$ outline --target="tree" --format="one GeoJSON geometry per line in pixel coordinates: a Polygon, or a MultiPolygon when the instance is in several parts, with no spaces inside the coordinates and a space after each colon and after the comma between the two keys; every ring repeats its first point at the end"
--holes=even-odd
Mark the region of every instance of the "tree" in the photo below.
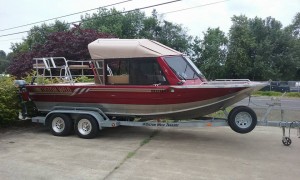
{"type": "Polygon", "coordinates": [[[227,56],[227,48],[228,40],[224,32],[223,32],[218,28],[213,29],[209,28],[208,29],[204,34],[203,40],[199,40],[198,36],[194,40],[193,49],[194,55],[194,59],[196,64],[204,73],[207,79],[225,78],[225,64],[227,56]]]}
{"type": "Polygon", "coordinates": [[[232,78],[249,78],[250,73],[255,62],[251,61],[251,57],[253,57],[253,49],[255,45],[255,43],[254,39],[251,35],[251,33],[248,24],[249,26],[249,21],[247,17],[245,16],[234,16],[232,19],[233,24],[230,29],[229,34],[229,41],[228,52],[229,50],[228,57],[226,63],[226,67],[227,77],[232,78]]]}
{"type": "Polygon", "coordinates": [[[64,32],[69,30],[70,28],[69,24],[57,20],[54,24],[48,24],[50,25],[44,24],[43,24],[40,26],[35,26],[29,30],[28,35],[21,43],[16,43],[12,44],[11,49],[12,49],[14,54],[16,54],[22,52],[26,52],[32,50],[34,47],[45,43],[48,35],[54,32],[60,32],[64,31],[64,32]]]}
{"type": "Polygon", "coordinates": [[[138,11],[138,10],[125,13],[119,11],[114,8],[113,8],[109,10],[105,9],[99,9],[98,13],[95,13],[91,15],[90,14],[86,14],[82,19],[82,28],[87,29],[92,29],[96,30],[100,32],[105,32],[116,36],[120,38],[137,38],[140,31],[143,25],[143,19],[145,18],[145,14],[142,12],[138,11]]]}
{"type": "Polygon", "coordinates": [[[187,34],[187,30],[180,25],[164,20],[162,20],[162,17],[158,17],[157,12],[153,9],[152,16],[146,17],[144,13],[138,10],[124,13],[115,9],[100,9],[98,13],[94,13],[92,16],[88,14],[82,17],[82,27],[112,34],[121,38],[145,38],[155,40],[179,51],[188,52],[190,47],[190,43],[191,37],[187,34]]]}
{"type": "Polygon", "coordinates": [[[161,43],[181,52],[187,53],[189,52],[190,44],[192,37],[187,34],[187,30],[186,30],[180,25],[169,22],[164,20],[161,25],[161,29],[158,33],[158,36],[155,38],[148,38],[153,39],[161,43]]]}
{"type": "Polygon", "coordinates": [[[263,19],[257,17],[250,19],[242,15],[243,16],[235,16],[232,18],[233,24],[230,29],[229,36],[230,42],[229,40],[228,57],[226,63],[226,69],[227,75],[231,78],[245,78],[253,80],[266,80],[270,79],[275,80],[286,80],[293,79],[296,71],[295,67],[295,58],[292,56],[293,38],[286,30],[282,28],[282,24],[271,17],[263,19]]]}
{"type": "Polygon", "coordinates": [[[291,55],[295,62],[295,67],[293,68],[296,68],[295,80],[300,80],[300,13],[297,13],[294,18],[292,22],[292,24],[285,28],[285,31],[293,37],[292,42],[291,55]]]}
{"type": "Polygon", "coordinates": [[[255,62],[255,66],[253,66],[252,74],[256,74],[255,78],[259,80],[266,80],[270,79],[277,80],[289,80],[294,79],[296,71],[295,61],[292,56],[293,52],[291,50],[293,46],[293,39],[292,35],[287,32],[282,26],[280,22],[271,17],[268,17],[264,20],[257,18],[250,20],[250,28],[255,39],[256,44],[254,60],[255,62]],[[256,22],[260,22],[258,27],[256,22]]]}
{"type": "Polygon", "coordinates": [[[6,57],[6,53],[2,50],[0,50],[0,57],[1,59],[5,59],[6,57]]]}
{"type": "Polygon", "coordinates": [[[156,39],[159,37],[159,33],[162,29],[161,28],[161,21],[162,17],[158,17],[158,14],[156,10],[154,9],[152,12],[152,16],[146,17],[143,20],[143,24],[142,29],[139,34],[139,37],[143,38],[156,39]]]}
{"type": "Polygon", "coordinates": [[[20,77],[25,76],[32,68],[33,61],[31,60],[35,57],[64,57],[67,59],[77,60],[84,59],[89,59],[90,57],[87,46],[91,42],[99,38],[111,38],[116,37],[105,33],[101,33],[94,30],[82,29],[78,26],[76,26],[69,31],[55,32],[47,36],[45,40],[46,40],[44,44],[39,44],[33,47],[31,51],[19,53],[14,57],[11,63],[8,68],[8,72],[15,76],[20,77]]]}
{"type": "Polygon", "coordinates": [[[192,36],[188,35],[187,30],[187,29],[178,24],[170,22],[165,20],[164,21],[162,17],[159,17],[156,10],[152,10],[152,16],[148,17],[145,18],[143,22],[143,27],[140,32],[139,35],[140,38],[145,38],[155,40],[174,49],[187,54],[189,53],[191,45],[192,36]]]}
{"type": "Polygon", "coordinates": [[[0,127],[6,126],[15,123],[18,118],[18,114],[20,107],[19,108],[18,96],[18,92],[17,94],[18,89],[13,85],[14,83],[14,79],[13,77],[9,77],[3,76],[5,77],[0,77],[0,127]]]}
{"type": "Polygon", "coordinates": [[[296,14],[293,20],[291,25],[288,27],[286,28],[290,28],[292,32],[293,36],[294,36],[298,39],[300,39],[300,12],[296,14]]]}
{"type": "Polygon", "coordinates": [[[276,60],[276,52],[274,51],[275,45],[276,45],[274,41],[276,41],[280,33],[282,27],[281,23],[273,18],[269,17],[264,20],[260,18],[256,17],[253,19],[249,19],[249,28],[251,35],[254,39],[254,45],[252,50],[252,54],[251,58],[252,64],[250,73],[247,77],[253,80],[261,80],[278,79],[281,75],[279,71],[275,62],[276,60]]]}
{"type": "Polygon", "coordinates": [[[6,53],[2,50],[0,50],[0,74],[4,73],[6,68],[7,68],[9,61],[7,59],[6,53]]]}

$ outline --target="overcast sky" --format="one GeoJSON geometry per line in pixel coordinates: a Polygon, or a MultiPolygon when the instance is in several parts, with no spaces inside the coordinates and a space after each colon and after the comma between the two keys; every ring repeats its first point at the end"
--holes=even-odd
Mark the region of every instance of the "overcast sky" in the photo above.
{"type": "MultiPolygon", "coordinates": [[[[169,12],[192,7],[204,5],[215,2],[219,2],[223,0],[183,0],[171,4],[154,7],[160,13],[164,13],[164,19],[176,23],[181,24],[188,29],[189,34],[195,36],[199,36],[210,27],[214,28],[219,27],[225,32],[227,33],[231,25],[231,17],[234,15],[239,15],[243,14],[251,18],[257,16],[263,18],[271,16],[280,21],[285,26],[289,25],[297,12],[300,12],[300,0],[230,0],[215,4],[199,7],[192,9],[171,13],[166,13],[169,12]]],[[[29,30],[33,26],[29,26],[5,31],[1,31],[1,30],[43,20],[77,12],[95,8],[115,3],[120,2],[125,0],[20,0],[16,1],[12,0],[0,0],[1,4],[0,8],[0,36],[2,35],[29,30]]],[[[166,2],[172,0],[132,0],[132,1],[114,6],[117,10],[128,10],[166,2]]],[[[10,50],[11,42],[19,42],[28,35],[24,32],[23,34],[13,35],[4,37],[0,37],[0,50],[4,50],[7,54],[10,50]]],[[[80,14],[60,19],[69,22],[80,20],[80,14]]],[[[150,15],[153,8],[144,10],[147,15],[150,15]]],[[[88,13],[96,12],[95,10],[88,13]]],[[[49,21],[48,24],[54,21],[49,21]]]]}

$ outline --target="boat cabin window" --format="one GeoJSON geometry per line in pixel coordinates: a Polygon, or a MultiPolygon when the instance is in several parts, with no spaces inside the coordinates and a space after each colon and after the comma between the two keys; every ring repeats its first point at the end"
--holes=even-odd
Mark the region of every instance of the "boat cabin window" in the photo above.
{"type": "Polygon", "coordinates": [[[165,60],[169,66],[177,76],[179,79],[183,80],[187,80],[196,79],[200,77],[201,79],[204,78],[205,78],[200,71],[194,64],[191,60],[190,60],[181,56],[171,56],[167,57],[164,57],[165,60]]]}
{"type": "Polygon", "coordinates": [[[186,56],[184,56],[184,57],[196,72],[200,77],[202,81],[207,81],[206,78],[202,73],[192,61],[193,60],[191,60],[186,56]]]}
{"type": "Polygon", "coordinates": [[[159,84],[163,85],[168,84],[168,83],[158,63],[157,62],[156,58],[133,58],[131,59],[125,59],[105,60],[106,64],[106,84],[116,84],[123,85],[121,84],[134,85],[148,85],[159,84]]]}

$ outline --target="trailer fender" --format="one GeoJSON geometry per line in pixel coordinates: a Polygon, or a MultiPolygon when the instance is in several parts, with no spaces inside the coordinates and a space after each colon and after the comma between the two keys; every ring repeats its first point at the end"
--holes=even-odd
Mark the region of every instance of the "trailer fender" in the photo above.
{"type": "Polygon", "coordinates": [[[89,115],[95,118],[99,126],[99,130],[103,129],[102,128],[101,124],[103,123],[104,119],[98,112],[93,111],[77,110],[76,111],[72,110],[54,110],[50,112],[46,115],[45,120],[46,118],[45,123],[47,126],[49,122],[48,122],[51,116],[51,115],[56,114],[67,114],[71,116],[73,120],[74,119],[78,116],[84,114],[89,115]]]}

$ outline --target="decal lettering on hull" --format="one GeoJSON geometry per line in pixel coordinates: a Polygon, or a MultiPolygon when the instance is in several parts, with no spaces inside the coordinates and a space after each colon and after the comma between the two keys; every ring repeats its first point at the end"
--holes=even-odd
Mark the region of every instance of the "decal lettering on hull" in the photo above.
{"type": "Polygon", "coordinates": [[[142,124],[144,125],[142,126],[148,126],[153,127],[157,126],[155,127],[179,127],[179,123],[157,123],[146,122],[142,124]]]}
{"type": "Polygon", "coordinates": [[[72,92],[71,88],[67,87],[39,87],[37,88],[33,88],[31,92],[30,91],[30,95],[45,95],[43,94],[48,95],[67,95],[72,93],[72,92]]]}

